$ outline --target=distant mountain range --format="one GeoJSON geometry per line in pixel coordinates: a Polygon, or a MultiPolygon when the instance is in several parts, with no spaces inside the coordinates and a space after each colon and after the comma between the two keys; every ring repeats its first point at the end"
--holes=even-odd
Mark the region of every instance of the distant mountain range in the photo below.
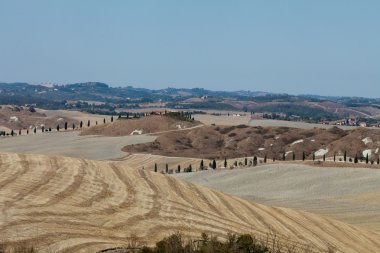
{"type": "Polygon", "coordinates": [[[304,119],[322,120],[343,117],[355,117],[380,118],[380,99],[353,97],[345,97],[309,95],[299,95],[279,94],[257,91],[214,91],[201,88],[169,88],[156,90],[129,86],[123,87],[113,87],[101,82],[87,82],[62,85],[51,84],[35,85],[24,83],[0,83],[0,104],[8,104],[19,105],[32,104],[38,107],[49,109],[75,109],[98,113],[113,112],[116,108],[132,109],[152,106],[182,109],[204,110],[209,109],[239,110],[269,113],[279,113],[298,116],[304,119]]]}

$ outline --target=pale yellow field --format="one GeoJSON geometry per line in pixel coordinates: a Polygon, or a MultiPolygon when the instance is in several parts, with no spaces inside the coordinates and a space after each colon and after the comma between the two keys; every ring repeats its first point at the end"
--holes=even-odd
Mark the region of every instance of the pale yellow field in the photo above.
{"type": "Polygon", "coordinates": [[[136,235],[137,239],[149,244],[178,230],[190,237],[197,237],[202,232],[208,232],[223,238],[228,233],[251,233],[263,239],[269,231],[274,231],[281,240],[294,241],[311,246],[314,252],[325,251],[330,244],[343,252],[377,252],[380,248],[380,235],[374,232],[358,228],[335,220],[304,212],[283,208],[275,208],[253,203],[236,197],[230,196],[202,186],[198,186],[157,173],[139,169],[132,169],[123,162],[110,162],[94,161],[56,156],[28,155],[0,153],[0,232],[2,240],[17,242],[21,241],[32,242],[44,252],[89,252],[125,244],[131,235],[136,235]]]}

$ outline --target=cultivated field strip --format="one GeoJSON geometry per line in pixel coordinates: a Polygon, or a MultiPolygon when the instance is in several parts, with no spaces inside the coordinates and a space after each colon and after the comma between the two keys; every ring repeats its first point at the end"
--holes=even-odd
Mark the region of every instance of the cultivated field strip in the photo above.
{"type": "Polygon", "coordinates": [[[179,231],[190,237],[198,237],[201,232],[208,232],[216,236],[225,237],[227,233],[251,233],[263,239],[267,233],[274,233],[283,240],[298,242],[302,245],[309,245],[317,251],[327,250],[327,245],[332,245],[344,252],[377,252],[380,248],[380,238],[378,234],[356,228],[347,224],[308,213],[282,208],[274,208],[252,203],[248,201],[157,173],[125,166],[126,162],[109,162],[93,161],[66,157],[0,153],[0,239],[9,242],[32,242],[46,252],[92,252],[96,250],[125,245],[133,234],[142,242],[150,244],[174,232],[179,231]]]}

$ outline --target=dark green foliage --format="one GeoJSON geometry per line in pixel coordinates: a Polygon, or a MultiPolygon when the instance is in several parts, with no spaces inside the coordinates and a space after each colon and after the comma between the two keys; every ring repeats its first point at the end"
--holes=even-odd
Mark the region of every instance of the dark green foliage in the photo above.
{"type": "Polygon", "coordinates": [[[323,161],[327,160],[326,159],[325,153],[323,156],[323,161]]]}
{"type": "Polygon", "coordinates": [[[267,161],[267,155],[265,155],[264,158],[264,163],[268,162],[267,161]]]}
{"type": "Polygon", "coordinates": [[[370,163],[369,162],[369,156],[367,152],[366,159],[366,164],[370,163]]]}
{"type": "Polygon", "coordinates": [[[295,158],[295,153],[293,151],[292,155],[292,159],[294,162],[295,158]]]}
{"type": "Polygon", "coordinates": [[[258,162],[257,156],[254,156],[253,161],[253,166],[256,166],[258,162]]]}
{"type": "Polygon", "coordinates": [[[167,174],[169,171],[169,169],[168,164],[166,164],[165,171],[167,174]]]}
{"type": "Polygon", "coordinates": [[[80,125],[81,130],[83,126],[83,122],[81,120],[80,125]]]}
{"type": "MultiPolygon", "coordinates": [[[[315,153],[313,153],[313,157],[312,157],[313,161],[315,161],[315,153]]],[[[335,156],[334,156],[335,157],[335,156]]],[[[335,158],[334,158],[335,159],[335,158]]]]}
{"type": "Polygon", "coordinates": [[[216,169],[217,165],[216,164],[215,158],[212,163],[212,168],[215,169],[216,169]]]}
{"type": "Polygon", "coordinates": [[[303,152],[302,155],[302,160],[305,161],[306,157],[305,152],[303,152]]]}
{"type": "Polygon", "coordinates": [[[157,167],[157,163],[155,163],[154,168],[154,172],[157,172],[158,168],[157,167]]]}
{"type": "Polygon", "coordinates": [[[75,130],[75,124],[73,122],[72,129],[75,130]]]}
{"type": "Polygon", "coordinates": [[[19,131],[19,135],[21,135],[21,128],[19,131]]]}
{"type": "Polygon", "coordinates": [[[68,126],[68,124],[69,123],[65,122],[64,127],[65,130],[67,130],[68,126]]]}
{"type": "Polygon", "coordinates": [[[345,150],[344,155],[344,162],[348,161],[347,160],[347,154],[345,150]]]}
{"type": "Polygon", "coordinates": [[[336,155],[334,153],[334,163],[336,160],[336,155]]]}
{"type": "Polygon", "coordinates": [[[15,135],[14,134],[14,130],[12,128],[11,132],[11,136],[15,135]]]}
{"type": "Polygon", "coordinates": [[[204,168],[204,163],[203,158],[200,163],[200,170],[203,170],[204,168]]]}
{"type": "Polygon", "coordinates": [[[106,119],[104,117],[103,121],[104,125],[106,123],[106,119]]]}
{"type": "Polygon", "coordinates": [[[113,122],[113,116],[111,116],[111,122],[113,122]]]}
{"type": "Polygon", "coordinates": [[[147,247],[143,247],[142,249],[136,252],[147,253],[185,253],[189,252],[198,253],[268,253],[269,249],[257,241],[255,237],[247,234],[239,235],[241,236],[229,234],[227,241],[220,241],[215,237],[211,237],[204,233],[201,235],[201,239],[196,243],[185,241],[180,233],[176,233],[156,243],[156,246],[151,248],[147,247]]]}
{"type": "MultiPolygon", "coordinates": [[[[36,126],[34,129],[34,133],[38,132],[37,131],[36,126]]],[[[59,124],[58,127],[57,125],[58,129],[57,130],[59,131],[59,124]]]]}
{"type": "MultiPolygon", "coordinates": [[[[244,162],[245,166],[247,166],[248,162],[248,160],[246,156],[244,162]]],[[[225,165],[225,167],[226,167],[226,166],[225,165]]]]}
{"type": "Polygon", "coordinates": [[[285,161],[286,159],[286,155],[287,154],[283,153],[283,159],[281,160],[285,161]]]}
{"type": "Polygon", "coordinates": [[[177,170],[178,173],[182,172],[181,171],[181,167],[182,166],[178,165],[177,170]]]}
{"type": "Polygon", "coordinates": [[[354,163],[358,163],[358,159],[357,154],[356,156],[355,154],[354,163]]]}
{"type": "Polygon", "coordinates": [[[90,121],[91,120],[88,120],[87,127],[90,127],[90,123],[91,125],[90,121]]]}
{"type": "Polygon", "coordinates": [[[60,131],[60,127],[61,126],[57,125],[56,130],[59,131],[60,131]]]}

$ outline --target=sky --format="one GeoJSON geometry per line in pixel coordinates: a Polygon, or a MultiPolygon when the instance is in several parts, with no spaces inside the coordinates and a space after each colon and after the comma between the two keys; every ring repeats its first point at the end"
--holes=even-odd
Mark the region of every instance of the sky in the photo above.
{"type": "Polygon", "coordinates": [[[50,82],[60,84],[93,81],[105,82],[113,86],[132,86],[158,89],[169,87],[199,87],[215,90],[246,90],[296,94],[305,94],[380,97],[380,0],[320,0],[316,1],[294,0],[229,0],[158,1],[98,0],[24,0],[0,0],[0,82],[26,82],[33,83],[50,82]]]}

